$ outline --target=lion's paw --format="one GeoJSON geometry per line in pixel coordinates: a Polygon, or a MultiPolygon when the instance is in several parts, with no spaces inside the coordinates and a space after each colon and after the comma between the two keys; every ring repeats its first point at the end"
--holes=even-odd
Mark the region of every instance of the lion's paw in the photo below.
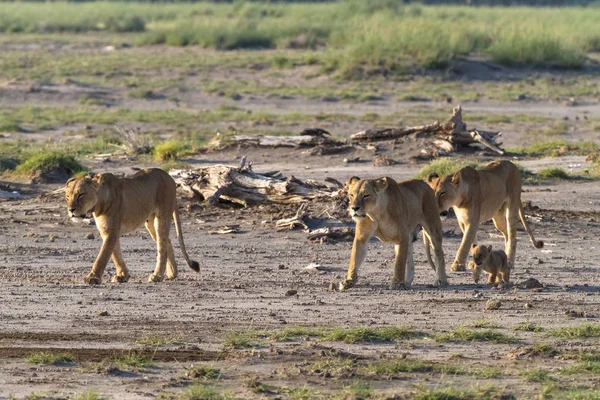
{"type": "Polygon", "coordinates": [[[166,280],[175,280],[177,278],[177,274],[171,274],[167,273],[166,278],[166,280]]]}
{"type": "Polygon", "coordinates": [[[346,279],[346,280],[340,282],[338,286],[338,290],[340,291],[344,291],[355,286],[356,282],[355,280],[346,279]]]}
{"type": "Polygon", "coordinates": [[[113,276],[112,281],[114,283],[127,283],[130,277],[128,273],[127,275],[117,275],[113,276]]]}
{"type": "Polygon", "coordinates": [[[443,278],[445,279],[436,279],[434,282],[434,286],[439,287],[446,287],[448,286],[448,282],[447,279],[443,278]]]}
{"type": "Polygon", "coordinates": [[[466,271],[465,265],[463,264],[458,263],[454,262],[451,267],[451,271],[458,272],[466,271]]]}
{"type": "Polygon", "coordinates": [[[405,284],[407,283],[391,283],[389,287],[390,290],[408,290],[410,287],[405,284]]]}
{"type": "Polygon", "coordinates": [[[469,261],[469,262],[467,266],[467,269],[471,270],[475,269],[476,265],[474,261],[473,260],[469,261]]]}
{"type": "Polygon", "coordinates": [[[151,274],[148,279],[148,282],[162,282],[164,280],[163,276],[155,275],[156,274],[151,274]]]}
{"type": "Polygon", "coordinates": [[[97,285],[101,284],[101,278],[96,276],[92,274],[88,274],[84,279],[84,283],[91,285],[97,285]]]}

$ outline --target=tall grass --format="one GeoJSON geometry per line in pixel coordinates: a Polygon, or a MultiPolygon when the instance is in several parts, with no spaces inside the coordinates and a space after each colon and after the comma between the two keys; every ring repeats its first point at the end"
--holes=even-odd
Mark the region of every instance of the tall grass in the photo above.
{"type": "Polygon", "coordinates": [[[546,65],[568,68],[578,68],[586,61],[586,53],[600,50],[600,8],[477,7],[405,5],[398,1],[344,1],[318,4],[252,3],[247,2],[174,4],[104,2],[82,3],[3,3],[0,15],[0,32],[11,33],[83,32],[94,31],[139,32],[122,38],[138,45],[163,44],[174,46],[198,46],[223,50],[246,48],[326,48],[328,56],[324,58],[327,67],[349,77],[360,77],[374,73],[403,72],[408,64],[432,68],[445,68],[458,56],[482,52],[501,64],[533,66],[546,65]]]}

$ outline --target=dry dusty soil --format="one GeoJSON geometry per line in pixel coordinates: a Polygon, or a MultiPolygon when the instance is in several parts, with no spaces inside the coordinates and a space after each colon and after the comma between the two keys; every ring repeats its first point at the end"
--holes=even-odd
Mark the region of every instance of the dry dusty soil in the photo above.
{"type": "MultiPolygon", "coordinates": [[[[133,278],[126,284],[109,283],[114,270],[110,264],[102,284],[92,287],[82,284],[102,243],[94,226],[68,220],[63,195],[51,193],[62,184],[33,185],[4,179],[23,194],[21,199],[0,202],[0,398],[70,398],[94,389],[98,395],[115,399],[175,398],[210,398],[208,394],[193,395],[203,387],[238,398],[357,398],[364,397],[410,398],[438,391],[462,391],[462,397],[527,398],[556,395],[570,389],[599,390],[598,364],[583,365],[582,356],[598,357],[600,304],[600,190],[596,180],[562,181],[524,187],[523,199],[536,207],[526,209],[535,235],[546,243],[542,250],[534,249],[521,228],[515,269],[511,278],[516,285],[499,289],[473,283],[470,272],[448,272],[450,285],[440,289],[430,286],[434,279],[419,241],[415,247],[416,277],[411,291],[387,291],[393,264],[393,246],[372,240],[358,286],[345,292],[328,291],[329,284],[344,277],[352,245],[350,241],[311,243],[303,230],[277,231],[274,220],[295,214],[295,207],[226,208],[193,203],[182,194],[180,202],[187,251],[201,263],[200,275],[184,268],[179,249],[175,248],[181,272],[177,281],[146,283],[156,260],[154,244],[144,229],[125,236],[120,243],[133,278]],[[41,352],[70,355],[69,361],[37,364],[27,361],[41,352]],[[208,231],[231,223],[241,226],[237,234],[209,235],[208,231]],[[310,274],[302,269],[313,261],[329,268],[324,273],[310,274]],[[544,286],[526,289],[518,284],[532,277],[544,286]],[[500,308],[486,311],[486,302],[497,299],[500,308]],[[578,331],[555,330],[584,327],[578,331]]],[[[248,154],[257,172],[279,169],[286,175],[306,179],[390,176],[398,180],[412,177],[422,165],[412,165],[400,150],[388,154],[399,163],[388,167],[373,167],[374,154],[367,151],[333,156],[310,156],[301,149],[281,150],[238,149],[194,156],[185,161],[195,166],[223,163],[237,164],[242,154],[248,154]],[[342,159],[360,155],[362,163],[346,164],[342,159]]],[[[575,115],[578,109],[558,103],[541,103],[526,107],[513,103],[471,104],[478,112],[575,115]]],[[[535,171],[551,165],[575,171],[586,167],[584,157],[569,157],[518,160],[523,167],[535,171]]],[[[96,171],[133,172],[133,168],[152,164],[113,156],[111,163],[86,159],[85,164],[96,171]]],[[[444,218],[444,249],[449,267],[461,239],[455,218],[444,218]]],[[[503,241],[490,223],[480,228],[478,241],[500,247],[503,241]]],[[[351,225],[351,221],[319,218],[314,211],[310,227],[351,225]]],[[[335,112],[346,103],[309,102],[319,112],[335,112]]],[[[54,101],[33,92],[23,95],[24,104],[54,101]]],[[[265,98],[258,104],[267,110],[286,100],[265,98]]],[[[400,108],[399,104],[378,104],[379,113],[400,108]]],[[[505,140],[519,145],[518,129],[505,140]]],[[[352,104],[348,112],[365,113],[360,104],[352,104]]],[[[588,105],[589,113],[598,113],[597,104],[588,105]]],[[[599,140],[589,132],[583,138],[599,140]]]]}

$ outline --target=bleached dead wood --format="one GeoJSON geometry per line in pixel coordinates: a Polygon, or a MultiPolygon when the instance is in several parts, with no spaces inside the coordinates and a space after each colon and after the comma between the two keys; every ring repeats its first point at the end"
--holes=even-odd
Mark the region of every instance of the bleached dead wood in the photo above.
{"type": "Polygon", "coordinates": [[[305,203],[301,204],[294,217],[283,219],[276,221],[276,227],[281,230],[286,229],[292,230],[298,226],[302,227],[304,230],[308,231],[309,229],[304,220],[308,215],[308,211],[305,203]]]}
{"type": "Polygon", "coordinates": [[[180,186],[194,195],[201,201],[207,201],[214,206],[220,199],[246,206],[250,205],[272,203],[289,204],[302,203],[310,200],[323,199],[334,199],[341,189],[333,188],[324,184],[312,181],[304,182],[292,176],[288,178],[274,170],[267,174],[260,174],[252,171],[251,164],[238,167],[223,165],[217,165],[190,170],[171,170],[170,174],[180,186]]]}
{"type": "MultiPolygon", "coordinates": [[[[355,143],[385,140],[392,140],[413,134],[416,138],[430,138],[434,139],[433,145],[437,148],[436,153],[457,151],[461,147],[465,147],[475,143],[483,145],[486,148],[502,155],[504,152],[498,145],[497,140],[501,136],[501,132],[493,132],[467,128],[467,124],[462,120],[462,107],[459,105],[453,109],[451,117],[446,123],[442,124],[437,121],[430,124],[403,128],[378,128],[370,129],[356,133],[350,137],[350,141],[355,143]]],[[[432,150],[428,153],[434,153],[432,150]]]]}
{"type": "Polygon", "coordinates": [[[222,149],[227,147],[241,145],[259,147],[313,147],[323,145],[340,145],[340,142],[323,135],[312,136],[308,135],[292,136],[253,135],[236,135],[230,136],[224,135],[220,135],[209,143],[209,147],[213,149],[222,149]]]}
{"type": "Polygon", "coordinates": [[[311,231],[308,236],[309,240],[314,241],[322,241],[327,239],[342,240],[353,240],[355,232],[353,228],[346,228],[348,227],[340,228],[336,228],[324,227],[311,231]]]}

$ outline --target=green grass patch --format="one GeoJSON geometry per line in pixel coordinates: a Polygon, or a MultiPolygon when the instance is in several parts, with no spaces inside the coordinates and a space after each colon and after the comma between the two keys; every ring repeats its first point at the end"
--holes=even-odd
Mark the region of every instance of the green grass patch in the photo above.
{"type": "Polygon", "coordinates": [[[543,157],[548,156],[557,157],[563,155],[586,155],[597,152],[599,148],[597,144],[593,142],[569,143],[562,140],[553,140],[547,141],[538,142],[530,146],[508,149],[508,152],[518,154],[522,154],[535,157],[543,157]]]}
{"type": "Polygon", "coordinates": [[[273,332],[265,331],[232,332],[225,337],[225,347],[242,348],[258,347],[262,345],[256,342],[257,339],[267,340],[268,339],[283,342],[294,340],[300,338],[312,337],[324,341],[341,341],[346,343],[369,342],[392,342],[396,341],[423,338],[427,336],[425,333],[416,331],[409,328],[403,327],[367,328],[362,327],[350,328],[337,328],[329,329],[305,327],[295,327],[273,332]]]}
{"type": "Polygon", "coordinates": [[[574,178],[561,168],[553,167],[549,167],[551,168],[546,168],[541,170],[537,172],[538,177],[544,179],[566,180],[574,178]]]}
{"type": "Polygon", "coordinates": [[[344,387],[341,392],[335,398],[346,399],[350,398],[353,399],[367,399],[375,396],[375,392],[371,385],[366,382],[363,382],[358,380],[354,380],[351,384],[344,387]]]}
{"type": "Polygon", "coordinates": [[[27,175],[38,173],[46,173],[55,170],[63,170],[71,175],[84,171],[85,169],[73,156],[56,150],[50,150],[46,151],[39,151],[24,155],[24,160],[17,166],[15,170],[18,174],[27,175]]]}
{"type": "Polygon", "coordinates": [[[548,358],[549,357],[553,357],[559,354],[559,351],[553,347],[549,345],[545,344],[535,344],[534,346],[530,347],[530,352],[528,353],[534,356],[539,356],[548,358]]]}
{"type": "Polygon", "coordinates": [[[95,390],[94,389],[90,389],[72,398],[72,400],[104,400],[105,398],[95,390]]]}
{"type": "Polygon", "coordinates": [[[581,361],[572,366],[561,369],[560,373],[565,375],[584,374],[592,374],[596,375],[600,373],[600,362],[596,361],[581,361]]]}
{"type": "Polygon", "coordinates": [[[525,379],[529,382],[546,382],[554,380],[551,376],[549,372],[541,369],[531,369],[529,370],[524,370],[519,372],[519,376],[525,379]]]}
{"type": "Polygon", "coordinates": [[[210,366],[204,365],[197,365],[199,366],[194,366],[186,371],[185,375],[190,378],[197,379],[220,379],[222,376],[221,371],[218,369],[210,366]]]}
{"type": "Polygon", "coordinates": [[[232,394],[228,392],[219,390],[212,386],[201,383],[194,383],[185,389],[185,391],[176,397],[179,400],[234,400],[236,397],[232,394]]]}
{"type": "Polygon", "coordinates": [[[445,333],[436,336],[435,340],[439,342],[454,341],[479,341],[495,343],[512,343],[516,342],[516,339],[491,329],[477,330],[468,329],[462,326],[451,332],[445,333]]]}
{"type": "Polygon", "coordinates": [[[503,390],[493,387],[478,387],[474,389],[461,389],[451,386],[441,389],[430,389],[424,388],[417,391],[413,398],[416,400],[481,400],[479,399],[496,400],[506,399],[511,397],[507,397],[503,390]]]}
{"type": "Polygon", "coordinates": [[[176,139],[171,139],[159,144],[154,147],[154,156],[155,160],[160,161],[175,161],[182,157],[192,154],[192,149],[190,144],[176,139]]]}
{"type": "Polygon", "coordinates": [[[266,336],[261,332],[232,332],[227,334],[224,340],[224,346],[236,349],[241,349],[259,347],[264,344],[256,341],[257,338],[263,338],[266,336]]]}
{"type": "Polygon", "coordinates": [[[549,336],[565,338],[600,338],[600,324],[584,323],[583,324],[573,327],[562,328],[550,330],[546,333],[546,336],[549,336]]]}
{"type": "Polygon", "coordinates": [[[396,327],[388,327],[384,328],[336,328],[321,336],[322,340],[329,341],[342,341],[346,343],[367,342],[390,342],[402,340],[406,340],[425,337],[426,335],[421,332],[416,332],[408,328],[396,327]]]}
{"type": "Polygon", "coordinates": [[[493,324],[489,321],[484,319],[480,320],[478,320],[471,324],[471,327],[476,328],[489,328],[491,329],[498,328],[498,326],[493,324]]]}
{"type": "Polygon", "coordinates": [[[515,325],[513,329],[517,331],[540,332],[543,332],[544,330],[545,329],[535,324],[528,321],[525,322],[522,322],[515,325]]]}
{"type": "Polygon", "coordinates": [[[543,386],[541,392],[541,398],[545,399],[568,400],[596,400],[600,399],[600,389],[595,388],[577,387],[565,387],[552,382],[543,386]]]}
{"type": "Polygon", "coordinates": [[[0,122],[0,132],[21,132],[23,131],[18,122],[12,121],[3,121],[5,122],[0,122]]]}
{"type": "Polygon", "coordinates": [[[415,177],[417,179],[425,179],[432,173],[436,173],[441,176],[452,174],[465,167],[468,166],[475,168],[479,168],[480,164],[470,159],[454,158],[441,158],[433,161],[419,170],[415,177]]]}
{"type": "Polygon", "coordinates": [[[496,379],[502,377],[504,374],[502,370],[498,368],[494,367],[486,367],[472,372],[472,375],[480,378],[487,379],[496,379]]]}
{"type": "Polygon", "coordinates": [[[141,353],[133,352],[133,351],[111,360],[117,367],[123,369],[127,367],[131,367],[137,369],[149,368],[154,366],[154,362],[152,357],[146,355],[141,353]]]}
{"type": "Polygon", "coordinates": [[[368,375],[387,375],[389,376],[401,373],[435,373],[456,375],[466,373],[456,366],[429,362],[417,360],[403,359],[397,359],[399,360],[372,362],[358,372],[368,375]]]}
{"type": "Polygon", "coordinates": [[[73,363],[75,359],[68,353],[60,353],[46,352],[42,351],[40,352],[34,353],[27,357],[26,361],[31,364],[48,364],[55,365],[73,363]]]}

